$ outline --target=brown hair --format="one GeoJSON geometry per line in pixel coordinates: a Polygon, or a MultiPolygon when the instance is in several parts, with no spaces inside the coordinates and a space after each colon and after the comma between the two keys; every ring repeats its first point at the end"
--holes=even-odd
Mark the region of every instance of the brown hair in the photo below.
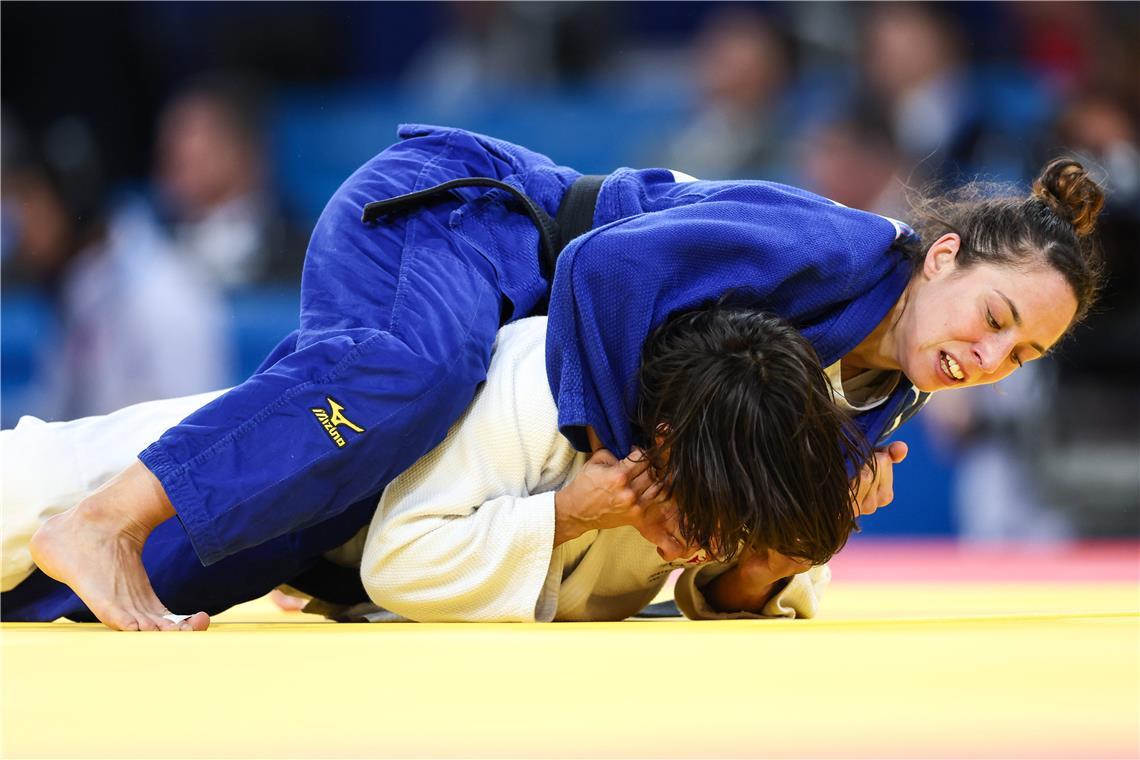
{"type": "MultiPolygon", "coordinates": [[[[955,233],[962,239],[956,263],[963,269],[980,262],[1027,268],[1044,263],[1062,274],[1072,289],[1078,303],[1074,324],[1084,318],[1095,301],[1103,282],[1102,255],[1093,235],[1098,215],[1104,203],[1104,191],[1079,162],[1069,158],[1058,158],[1046,164],[1027,198],[1008,185],[974,182],[942,196],[916,194],[912,199],[916,228],[927,244],[947,233],[955,233]]],[[[915,248],[911,252],[915,259],[916,271],[921,268],[924,251],[915,248]]]]}
{"type": "Polygon", "coordinates": [[[643,349],[636,423],[643,435],[652,473],[678,505],[680,530],[685,539],[726,560],[742,549],[771,549],[820,565],[841,549],[856,524],[852,508],[852,472],[859,472],[867,447],[861,433],[833,403],[829,385],[812,345],[786,322],[759,310],[722,305],[674,314],[650,335],[643,349]]]}

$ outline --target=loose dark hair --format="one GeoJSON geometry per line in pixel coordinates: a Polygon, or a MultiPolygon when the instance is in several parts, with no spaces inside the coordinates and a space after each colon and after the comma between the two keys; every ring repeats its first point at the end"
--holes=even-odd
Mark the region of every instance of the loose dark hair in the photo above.
{"type": "Polygon", "coordinates": [[[815,351],[803,336],[783,320],[757,310],[721,305],[675,314],[651,334],[643,347],[636,423],[644,436],[651,472],[678,504],[680,530],[685,539],[726,560],[744,549],[771,549],[820,565],[841,549],[856,524],[852,506],[853,488],[850,474],[859,472],[867,446],[860,432],[834,404],[828,382],[815,351]]]}
{"type": "MultiPolygon", "coordinates": [[[[944,195],[916,196],[912,198],[916,229],[928,244],[947,233],[955,233],[962,239],[956,264],[963,269],[980,262],[1027,268],[1046,264],[1064,276],[1079,303],[1074,324],[1085,317],[1095,301],[1103,282],[1102,254],[1093,236],[1098,215],[1104,203],[1104,192],[1079,162],[1069,158],[1058,158],[1046,164],[1027,198],[1008,185],[974,182],[944,195]]],[[[915,250],[916,271],[921,268],[923,252],[915,250]]]]}

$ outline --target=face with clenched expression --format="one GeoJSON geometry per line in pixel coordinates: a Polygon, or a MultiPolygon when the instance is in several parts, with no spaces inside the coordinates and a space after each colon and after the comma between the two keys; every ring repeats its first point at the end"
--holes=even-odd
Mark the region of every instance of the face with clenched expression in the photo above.
{"type": "Polygon", "coordinates": [[[959,237],[949,233],[935,241],[926,254],[922,269],[909,284],[901,314],[884,339],[884,351],[920,391],[935,391],[997,382],[1028,362],[1040,358],[1064,335],[1076,313],[1078,301],[1063,275],[1043,262],[1023,267],[978,262],[967,267],[958,267],[959,237]]]}

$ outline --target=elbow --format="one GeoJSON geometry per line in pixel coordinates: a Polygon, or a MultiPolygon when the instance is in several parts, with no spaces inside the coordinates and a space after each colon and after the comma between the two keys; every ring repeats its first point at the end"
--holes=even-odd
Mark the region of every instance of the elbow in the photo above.
{"type": "Polygon", "coordinates": [[[398,606],[401,598],[399,584],[389,581],[400,575],[391,567],[392,553],[383,547],[370,546],[366,550],[362,559],[360,570],[360,578],[366,593],[373,603],[390,611],[397,612],[393,605],[398,606]]]}
{"type": "Polygon", "coordinates": [[[360,578],[369,599],[376,605],[410,620],[425,622],[436,621],[442,611],[447,609],[444,590],[445,580],[434,568],[424,562],[420,553],[398,546],[374,546],[365,552],[361,565],[360,578]]]}

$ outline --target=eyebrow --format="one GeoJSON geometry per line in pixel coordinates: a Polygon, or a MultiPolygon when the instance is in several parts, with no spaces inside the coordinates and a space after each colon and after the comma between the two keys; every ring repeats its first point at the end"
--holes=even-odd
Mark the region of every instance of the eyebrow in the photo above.
{"type": "MultiPolygon", "coordinates": [[[[1018,310],[1012,300],[1001,291],[994,289],[998,294],[1006,303],[1010,309],[1015,324],[1020,327],[1023,323],[1018,310]]],[[[1046,355],[1046,350],[1036,342],[1031,342],[1028,344],[1042,355],[1046,355]]]]}

